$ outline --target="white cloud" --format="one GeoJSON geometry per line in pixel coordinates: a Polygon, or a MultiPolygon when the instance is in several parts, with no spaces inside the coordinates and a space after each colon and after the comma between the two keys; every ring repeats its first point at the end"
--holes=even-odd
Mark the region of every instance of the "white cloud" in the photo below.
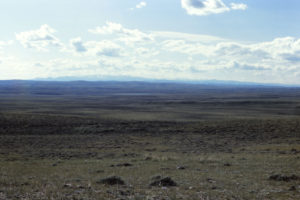
{"type": "Polygon", "coordinates": [[[186,10],[188,14],[193,15],[197,15],[202,16],[212,14],[222,13],[230,10],[223,2],[222,0],[181,0],[182,7],[186,10]]]}
{"type": "Polygon", "coordinates": [[[254,48],[264,49],[269,52],[275,57],[280,55],[283,54],[295,54],[300,52],[300,39],[298,39],[291,37],[285,37],[283,38],[277,38],[272,41],[268,42],[264,42],[260,43],[255,46],[251,46],[254,48]]]}
{"type": "Polygon", "coordinates": [[[246,10],[248,7],[246,4],[240,3],[231,3],[230,5],[232,10],[246,10]]]}
{"type": "Polygon", "coordinates": [[[147,3],[144,1],[140,2],[140,3],[136,5],[136,9],[137,7],[139,9],[147,6],[147,3]]]}
{"type": "Polygon", "coordinates": [[[135,7],[129,9],[132,11],[136,9],[140,9],[146,7],[147,6],[147,2],[143,1],[142,1],[135,6],[135,7]]]}
{"type": "Polygon", "coordinates": [[[99,27],[94,28],[96,29],[91,29],[88,31],[94,34],[115,34],[120,37],[118,39],[128,44],[138,42],[143,42],[152,41],[153,39],[151,35],[143,32],[137,29],[129,29],[125,28],[120,24],[111,22],[107,22],[105,26],[99,27]]]}
{"type": "Polygon", "coordinates": [[[99,42],[95,41],[90,41],[86,43],[85,44],[85,45],[90,53],[93,55],[101,56],[114,57],[119,57],[123,56],[123,48],[119,45],[111,41],[107,40],[104,40],[99,42]]]}
{"type": "Polygon", "coordinates": [[[271,70],[276,71],[281,70],[286,71],[292,68],[300,71],[300,39],[288,37],[286,38],[277,38],[270,42],[252,43],[253,44],[229,41],[215,41],[211,43],[204,44],[200,41],[194,42],[182,39],[174,40],[166,40],[161,43],[161,47],[164,51],[178,53],[182,54],[182,56],[186,55],[189,59],[189,61],[185,60],[185,62],[196,66],[203,66],[198,69],[211,71],[212,70],[221,69],[230,71],[230,70],[234,69],[242,71],[267,71],[271,70]]]}
{"type": "Polygon", "coordinates": [[[23,32],[16,34],[16,39],[26,48],[34,48],[40,50],[46,50],[47,47],[52,46],[59,47],[62,45],[60,41],[54,36],[55,30],[48,25],[46,24],[40,27],[40,29],[28,31],[23,32]]]}
{"type": "Polygon", "coordinates": [[[244,4],[231,3],[231,7],[229,7],[221,0],[181,0],[181,4],[184,9],[186,10],[189,15],[194,15],[203,16],[213,14],[217,14],[229,11],[232,9],[233,10],[244,10],[248,7],[246,6],[248,5],[244,4]]]}

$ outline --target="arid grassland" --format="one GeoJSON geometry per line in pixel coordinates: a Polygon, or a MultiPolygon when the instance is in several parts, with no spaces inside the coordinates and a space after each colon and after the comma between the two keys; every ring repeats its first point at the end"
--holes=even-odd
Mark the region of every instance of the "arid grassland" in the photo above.
{"type": "Polygon", "coordinates": [[[0,199],[133,199],[166,200],[170,199],[239,200],[265,199],[292,200],[300,199],[300,88],[250,86],[217,86],[178,84],[98,82],[93,83],[83,82],[59,83],[10,81],[0,83],[0,199]]]}

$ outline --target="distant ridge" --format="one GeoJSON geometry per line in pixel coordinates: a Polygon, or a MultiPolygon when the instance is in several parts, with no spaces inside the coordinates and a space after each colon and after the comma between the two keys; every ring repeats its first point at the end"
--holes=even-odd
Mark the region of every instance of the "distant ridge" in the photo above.
{"type": "Polygon", "coordinates": [[[73,81],[69,80],[61,81],[45,80],[41,81],[35,80],[8,80],[4,81],[0,81],[0,95],[50,95],[57,96],[68,95],[91,96],[104,95],[138,95],[161,94],[173,94],[171,95],[183,94],[213,95],[236,94],[240,93],[241,94],[247,93],[248,94],[271,94],[275,91],[279,94],[298,94],[300,91],[300,87],[270,84],[268,85],[238,82],[232,81],[214,81],[216,80],[207,81],[185,82],[157,80],[153,81],[126,81],[122,80],[112,81],[97,81],[75,80],[73,81]]]}
{"type": "Polygon", "coordinates": [[[139,82],[160,83],[174,83],[191,84],[212,85],[221,86],[219,85],[230,86],[255,86],[288,87],[300,87],[300,85],[294,84],[267,83],[249,82],[248,82],[229,80],[214,80],[216,79],[208,80],[171,80],[155,79],[145,78],[126,76],[83,76],[79,77],[71,76],[64,76],[66,77],[46,78],[41,78],[33,79],[33,81],[60,81],[64,82],[77,81],[87,81],[96,82],[100,81],[101,82],[105,81],[126,82],[139,82]]]}

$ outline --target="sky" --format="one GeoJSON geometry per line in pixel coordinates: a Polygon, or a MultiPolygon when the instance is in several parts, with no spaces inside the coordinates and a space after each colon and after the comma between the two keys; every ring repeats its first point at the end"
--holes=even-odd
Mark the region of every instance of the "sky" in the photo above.
{"type": "Polygon", "coordinates": [[[0,0],[0,80],[17,79],[30,79],[68,77],[76,77],[84,79],[91,77],[128,77],[165,80],[227,80],[268,83],[300,84],[300,0],[294,0],[50,0],[0,0]]]}

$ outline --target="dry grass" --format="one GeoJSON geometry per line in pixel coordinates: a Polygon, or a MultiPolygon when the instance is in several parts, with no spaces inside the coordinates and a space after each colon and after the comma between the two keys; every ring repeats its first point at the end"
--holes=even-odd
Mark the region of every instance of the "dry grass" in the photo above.
{"type": "MultiPolygon", "coordinates": [[[[260,141],[260,136],[252,136],[240,141],[239,135],[229,131],[231,125],[237,123],[244,127],[251,127],[256,123],[245,121],[236,121],[225,125],[219,122],[209,123],[182,124],[181,130],[187,130],[176,134],[177,127],[173,126],[162,127],[158,134],[127,133],[125,138],[121,128],[120,133],[87,135],[18,135],[14,136],[2,135],[2,145],[0,157],[0,182],[2,199],[283,199],[298,199],[300,195],[299,181],[279,182],[269,180],[269,175],[280,174],[286,175],[297,174],[300,167],[300,153],[299,137],[289,138],[287,134],[275,134],[273,140],[260,141]],[[164,187],[149,187],[151,178],[158,175],[165,177],[170,176],[179,186],[172,188],[164,187]],[[114,175],[121,177],[126,182],[126,186],[106,186],[96,183],[99,179],[114,175]],[[214,134],[206,134],[202,132],[206,128],[218,131],[214,134]],[[133,166],[125,167],[116,165],[129,163],[133,166]],[[297,190],[289,191],[294,186],[297,190]],[[186,169],[176,169],[180,166],[186,169]]],[[[285,123],[292,124],[284,121],[280,124],[275,120],[264,121],[271,126],[278,126],[276,130],[282,130],[286,127],[285,123]]],[[[299,132],[289,134],[299,136],[299,132]]]]}

